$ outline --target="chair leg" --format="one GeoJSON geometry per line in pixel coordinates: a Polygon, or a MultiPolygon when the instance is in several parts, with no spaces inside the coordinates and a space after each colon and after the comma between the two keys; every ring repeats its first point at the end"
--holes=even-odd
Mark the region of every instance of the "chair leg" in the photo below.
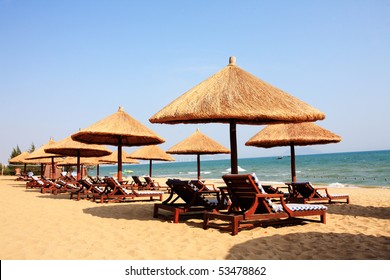
{"type": "Polygon", "coordinates": [[[174,217],[173,222],[175,223],[179,223],[179,213],[180,215],[179,209],[175,209],[174,212],[174,217]]]}
{"type": "Polygon", "coordinates": [[[321,222],[324,224],[326,224],[326,214],[325,212],[322,216],[321,214],[321,222]]]}
{"type": "Polygon", "coordinates": [[[238,233],[239,220],[237,216],[233,216],[232,223],[232,235],[237,235],[238,233]]]}

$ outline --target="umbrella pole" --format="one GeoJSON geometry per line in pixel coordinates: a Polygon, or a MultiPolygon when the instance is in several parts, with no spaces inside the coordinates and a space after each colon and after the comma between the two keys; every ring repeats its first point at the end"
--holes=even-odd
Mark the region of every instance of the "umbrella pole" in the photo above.
{"type": "Polygon", "coordinates": [[[149,176],[152,177],[152,159],[150,159],[149,168],[149,176]]]}
{"type": "Polygon", "coordinates": [[[296,182],[296,173],[295,156],[295,151],[294,146],[292,143],[290,146],[291,162],[291,170],[292,182],[296,182]]]}
{"type": "Polygon", "coordinates": [[[97,166],[97,177],[99,177],[100,170],[99,169],[100,165],[98,163],[97,166]]]}
{"type": "Polygon", "coordinates": [[[197,179],[200,180],[200,154],[197,154],[197,171],[198,169],[197,175],[197,179]]]}
{"type": "Polygon", "coordinates": [[[80,165],[80,150],[78,150],[77,153],[77,180],[81,180],[81,176],[80,165]]]}
{"type": "Polygon", "coordinates": [[[41,163],[41,178],[45,177],[44,176],[44,165],[45,164],[41,163]]]}
{"type": "Polygon", "coordinates": [[[238,164],[237,145],[237,139],[236,124],[235,120],[230,120],[230,136],[231,156],[231,174],[238,174],[238,164]]]}
{"type": "Polygon", "coordinates": [[[122,138],[123,137],[119,136],[118,143],[118,172],[117,177],[118,175],[118,181],[122,181],[122,138]]]}
{"type": "Polygon", "coordinates": [[[54,158],[55,157],[51,157],[51,175],[52,179],[56,179],[55,176],[56,178],[55,173],[54,158]]]}

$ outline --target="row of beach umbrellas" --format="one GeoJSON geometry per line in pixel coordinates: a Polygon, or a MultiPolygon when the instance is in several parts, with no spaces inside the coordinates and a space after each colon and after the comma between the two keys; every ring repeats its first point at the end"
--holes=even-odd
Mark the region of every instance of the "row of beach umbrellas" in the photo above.
{"type": "Polygon", "coordinates": [[[258,147],[291,146],[292,181],[296,181],[295,170],[295,157],[294,146],[331,143],[341,141],[340,137],[320,127],[312,122],[325,119],[325,114],[291,95],[263,81],[235,65],[237,60],[232,56],[227,66],[209,78],[189,90],[159,111],[148,120],[152,123],[170,124],[187,123],[191,124],[208,123],[223,123],[229,124],[230,141],[230,150],[205,135],[198,130],[192,135],[165,152],[159,149],[157,145],[164,143],[164,139],[125,112],[121,106],[115,113],[87,127],[56,143],[49,143],[43,147],[44,155],[30,155],[29,159],[50,158],[53,166],[56,158],[66,156],[72,156],[77,157],[77,166],[80,166],[80,158],[87,157],[107,156],[112,153],[102,145],[117,146],[116,161],[118,165],[117,179],[122,181],[122,164],[126,158],[133,159],[145,159],[150,160],[150,176],[152,172],[152,160],[175,160],[167,154],[196,154],[198,165],[198,179],[200,175],[200,154],[231,153],[231,174],[238,174],[238,162],[236,124],[263,125],[270,124],[249,140],[245,145],[258,147]],[[146,146],[127,156],[123,154],[123,146],[146,146]],[[148,146],[153,147],[153,151],[146,150],[148,146]]]}

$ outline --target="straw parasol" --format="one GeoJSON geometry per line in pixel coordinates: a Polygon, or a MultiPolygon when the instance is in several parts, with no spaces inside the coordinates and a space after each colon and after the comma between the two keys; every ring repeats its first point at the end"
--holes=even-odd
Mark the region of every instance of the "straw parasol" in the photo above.
{"type": "Polygon", "coordinates": [[[45,152],[45,149],[49,148],[56,143],[55,142],[52,138],[51,138],[48,143],[45,144],[40,147],[33,152],[27,157],[26,156],[26,160],[33,160],[33,162],[37,163],[41,163],[41,173],[43,176],[43,164],[49,163],[49,161],[45,159],[50,159],[51,165],[51,176],[53,180],[55,177],[55,162],[57,162],[61,160],[62,159],[54,159],[57,158],[62,158],[63,156],[58,154],[45,152]]]}
{"type": "Polygon", "coordinates": [[[103,146],[94,144],[95,145],[82,143],[81,142],[75,141],[70,137],[67,137],[62,140],[54,144],[50,147],[45,149],[45,152],[52,153],[60,154],[64,156],[70,156],[77,157],[77,180],[81,180],[80,159],[82,157],[96,157],[108,155],[112,153],[112,152],[103,146]]]}
{"type": "Polygon", "coordinates": [[[299,122],[313,121],[320,120],[325,118],[325,114],[285,92],[263,81],[251,74],[236,66],[236,61],[235,57],[231,57],[228,65],[224,68],[209,78],[188,91],[161,110],[149,119],[151,123],[164,123],[168,124],[187,123],[208,123],[213,122],[230,124],[231,168],[233,174],[238,173],[237,150],[236,124],[254,124],[258,125],[276,123],[299,122]]]}
{"type": "Polygon", "coordinates": [[[148,128],[133,118],[124,111],[120,106],[117,112],[72,135],[72,139],[85,143],[96,144],[104,144],[118,146],[118,180],[122,180],[122,146],[138,146],[158,144],[165,142],[166,141],[148,128]]]}
{"type": "Polygon", "coordinates": [[[197,154],[197,178],[200,179],[200,155],[211,154],[228,154],[230,153],[229,149],[228,149],[209,137],[202,133],[197,128],[196,132],[191,135],[187,138],[167,150],[167,153],[176,154],[197,154]]]}
{"type": "Polygon", "coordinates": [[[8,162],[12,164],[25,163],[25,158],[29,156],[29,153],[30,152],[26,151],[8,160],[8,162]]]}
{"type": "Polygon", "coordinates": [[[292,182],[296,182],[295,150],[294,146],[300,146],[321,144],[336,143],[341,141],[341,137],[313,123],[295,123],[293,124],[283,124],[269,125],[255,135],[244,144],[244,145],[268,148],[279,146],[290,146],[291,154],[291,168],[292,182]]]}
{"type": "Polygon", "coordinates": [[[145,146],[133,152],[128,156],[129,158],[145,160],[149,160],[149,176],[152,177],[152,162],[153,160],[166,161],[175,161],[175,160],[172,156],[168,154],[162,149],[156,145],[152,145],[148,146],[145,146]]]}
{"type": "Polygon", "coordinates": [[[29,152],[27,151],[26,151],[8,160],[9,163],[12,164],[24,164],[24,168],[23,173],[26,174],[26,170],[27,164],[29,161],[25,158],[29,156],[29,152]]]}

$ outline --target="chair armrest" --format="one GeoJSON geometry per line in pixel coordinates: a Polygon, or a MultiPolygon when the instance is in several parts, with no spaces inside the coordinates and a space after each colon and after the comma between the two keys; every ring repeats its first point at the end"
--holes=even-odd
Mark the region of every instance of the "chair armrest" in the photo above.
{"type": "Polygon", "coordinates": [[[283,194],[257,194],[256,197],[261,198],[283,198],[283,194]]]}

